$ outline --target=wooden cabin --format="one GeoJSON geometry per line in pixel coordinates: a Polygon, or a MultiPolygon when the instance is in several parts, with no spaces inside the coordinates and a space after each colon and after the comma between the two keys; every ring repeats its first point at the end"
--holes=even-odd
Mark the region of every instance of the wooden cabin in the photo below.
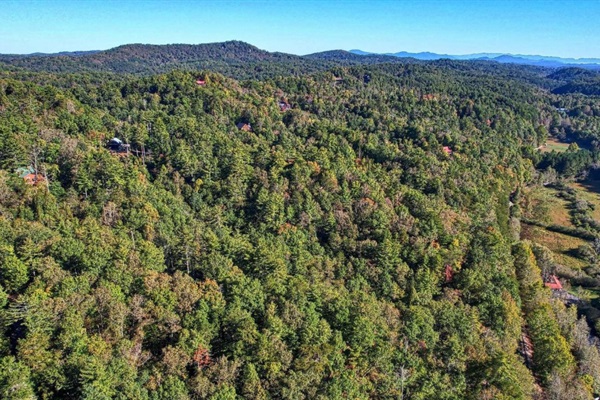
{"type": "Polygon", "coordinates": [[[27,185],[35,185],[46,182],[46,178],[41,174],[36,172],[32,165],[27,167],[21,167],[16,170],[17,174],[22,178],[27,185]]]}
{"type": "Polygon", "coordinates": [[[198,79],[197,81],[196,79],[196,84],[199,86],[205,86],[206,84],[205,80],[198,79]]]}
{"type": "Polygon", "coordinates": [[[247,132],[251,132],[252,130],[251,125],[248,123],[243,123],[241,122],[236,125],[236,126],[239,130],[247,132]]]}
{"type": "Polygon", "coordinates": [[[447,155],[451,155],[453,154],[453,150],[448,146],[444,146],[443,149],[443,150],[447,155]]]}
{"type": "Polygon", "coordinates": [[[46,182],[46,180],[44,176],[40,174],[31,173],[26,175],[23,178],[24,180],[27,185],[32,185],[42,184],[46,182]]]}

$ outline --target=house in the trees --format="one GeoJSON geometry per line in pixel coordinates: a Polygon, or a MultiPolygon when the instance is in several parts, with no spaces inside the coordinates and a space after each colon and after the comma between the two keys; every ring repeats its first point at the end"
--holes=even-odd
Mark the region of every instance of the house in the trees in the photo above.
{"type": "Polygon", "coordinates": [[[29,167],[23,167],[17,168],[16,173],[22,178],[30,174],[36,173],[33,167],[31,166],[27,166],[29,167]]]}
{"type": "Polygon", "coordinates": [[[280,110],[280,111],[284,112],[291,109],[291,106],[287,101],[283,100],[282,100],[278,102],[278,103],[280,110]]]}
{"type": "Polygon", "coordinates": [[[130,149],[130,145],[129,144],[125,144],[119,139],[115,137],[107,143],[107,147],[112,153],[128,154],[130,149]]]}
{"type": "Polygon", "coordinates": [[[23,178],[26,184],[31,185],[35,185],[43,183],[47,182],[46,181],[45,177],[43,175],[39,174],[31,173],[33,174],[29,174],[24,177],[23,178]]]}
{"type": "Polygon", "coordinates": [[[545,282],[545,286],[553,290],[561,290],[563,289],[562,285],[560,281],[556,276],[557,275],[550,275],[550,276],[547,282],[545,282]]]}
{"type": "Polygon", "coordinates": [[[198,79],[197,81],[196,79],[196,84],[199,86],[205,86],[206,84],[205,80],[198,79]]]}
{"type": "Polygon", "coordinates": [[[35,169],[31,166],[27,167],[22,167],[17,169],[17,174],[23,179],[26,184],[31,185],[35,185],[46,182],[45,178],[42,174],[36,173],[35,169]]]}
{"type": "Polygon", "coordinates": [[[447,155],[451,155],[453,154],[453,150],[448,146],[444,146],[443,149],[443,150],[447,155]]]}
{"type": "Polygon", "coordinates": [[[241,122],[236,125],[236,126],[239,130],[247,132],[251,132],[252,130],[251,126],[249,123],[245,123],[241,122]]]}

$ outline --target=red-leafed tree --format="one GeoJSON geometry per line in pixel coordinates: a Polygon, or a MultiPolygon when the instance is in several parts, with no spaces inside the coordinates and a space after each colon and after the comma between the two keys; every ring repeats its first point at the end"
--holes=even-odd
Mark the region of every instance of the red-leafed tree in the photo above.
{"type": "Polygon", "coordinates": [[[199,345],[193,356],[194,363],[195,363],[198,368],[203,368],[212,364],[212,360],[208,351],[203,345],[199,345]]]}

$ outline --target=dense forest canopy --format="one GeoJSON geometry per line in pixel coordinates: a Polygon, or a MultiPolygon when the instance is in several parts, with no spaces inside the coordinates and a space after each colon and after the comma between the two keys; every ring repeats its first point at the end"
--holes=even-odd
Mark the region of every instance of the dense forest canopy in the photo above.
{"type": "Polygon", "coordinates": [[[595,328],[549,294],[540,272],[541,249],[519,237],[522,189],[548,177],[584,175],[598,159],[600,102],[584,90],[551,92],[562,84],[589,78],[534,67],[443,60],[434,62],[362,62],[334,53],[312,59],[267,53],[234,41],[189,60],[194,47],[172,46],[160,55],[179,61],[173,64],[158,62],[149,48],[133,45],[108,52],[51,58],[0,58],[10,66],[0,69],[0,392],[5,399],[237,399],[340,399],[512,399],[553,398],[588,399],[600,391],[600,355],[589,335],[595,328]],[[582,145],[564,153],[538,151],[550,134],[582,145]],[[113,151],[105,146],[114,136],[128,146],[113,151]],[[531,343],[534,352],[523,351],[523,342],[531,343]]]}

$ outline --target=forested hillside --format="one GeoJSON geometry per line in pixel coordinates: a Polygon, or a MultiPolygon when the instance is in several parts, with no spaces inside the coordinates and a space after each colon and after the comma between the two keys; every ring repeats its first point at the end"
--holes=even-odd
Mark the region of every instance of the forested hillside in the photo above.
{"type": "Polygon", "coordinates": [[[554,89],[554,92],[559,94],[572,93],[582,93],[586,95],[600,95],[600,72],[596,71],[588,71],[577,68],[564,68],[566,69],[561,69],[549,75],[549,78],[559,81],[563,81],[564,84],[554,89]]]}
{"type": "MultiPolygon", "coordinates": [[[[491,74],[509,75],[513,79],[523,80],[555,89],[571,82],[573,77],[597,77],[599,73],[579,68],[564,68],[560,70],[531,66],[506,64],[490,61],[463,61],[443,59],[429,63],[412,58],[400,58],[388,55],[365,54],[361,55],[341,50],[335,50],[301,56],[277,52],[269,52],[240,41],[192,45],[186,44],[157,45],[137,44],[129,44],[103,51],[21,55],[0,54],[1,71],[25,71],[67,74],[84,72],[88,75],[93,73],[143,75],[150,75],[178,70],[197,71],[204,68],[237,79],[262,79],[293,75],[304,75],[321,71],[325,71],[337,66],[369,65],[386,63],[391,64],[451,65],[455,69],[479,69],[491,74]]],[[[576,88],[568,92],[579,92],[576,88]]]]}
{"type": "MultiPolygon", "coordinates": [[[[297,75],[326,69],[337,63],[324,60],[315,60],[284,53],[271,53],[246,43],[237,41],[194,45],[183,44],[161,45],[128,44],[104,51],[82,54],[34,55],[0,55],[0,64],[29,71],[70,73],[83,71],[90,72],[105,72],[148,75],[175,70],[189,70],[210,69],[232,76],[247,78],[293,74],[297,75]]],[[[387,58],[397,61],[391,57],[387,58]]]]}
{"type": "MultiPolygon", "coordinates": [[[[600,390],[600,357],[587,323],[544,288],[535,245],[520,240],[521,192],[550,174],[579,175],[596,160],[596,143],[589,139],[586,150],[541,155],[537,150],[551,133],[578,140],[596,134],[597,97],[552,94],[546,69],[451,61],[303,68],[303,61],[293,60],[283,69],[276,66],[258,80],[237,80],[212,71],[175,71],[145,76],[92,74],[69,68],[69,75],[6,68],[0,76],[0,397],[8,399],[554,399],[589,399],[600,390]],[[115,136],[128,146],[110,151],[106,143],[115,136]],[[566,105],[590,106],[578,114],[566,105]]],[[[248,78],[255,62],[239,63],[240,78],[248,78]]]]}

